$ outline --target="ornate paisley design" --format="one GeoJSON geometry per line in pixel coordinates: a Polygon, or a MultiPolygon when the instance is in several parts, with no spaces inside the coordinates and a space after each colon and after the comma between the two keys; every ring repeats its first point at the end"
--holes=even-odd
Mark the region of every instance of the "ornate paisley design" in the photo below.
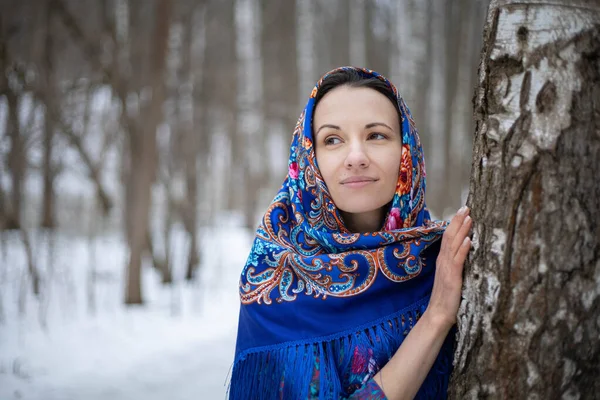
{"type": "Polygon", "coordinates": [[[303,296],[325,299],[329,297],[351,297],[363,293],[373,286],[377,279],[386,279],[392,282],[405,282],[421,274],[423,266],[420,254],[426,247],[440,238],[445,227],[445,222],[432,222],[424,203],[425,179],[423,155],[417,131],[410,112],[394,86],[385,77],[370,70],[344,67],[355,70],[367,77],[374,77],[386,83],[395,92],[401,117],[403,151],[396,190],[386,217],[388,229],[369,233],[352,233],[348,231],[319,171],[313,146],[312,119],[315,97],[322,82],[331,72],[322,78],[312,91],[310,99],[295,128],[288,161],[289,172],[280,190],[272,202],[259,225],[250,255],[240,278],[240,296],[242,303],[267,305],[294,301],[303,296]]]}

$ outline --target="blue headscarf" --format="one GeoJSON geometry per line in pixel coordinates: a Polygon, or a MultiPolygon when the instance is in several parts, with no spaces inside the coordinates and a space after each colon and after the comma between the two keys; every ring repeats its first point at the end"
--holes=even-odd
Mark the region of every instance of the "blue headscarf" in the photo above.
{"type": "MultiPolygon", "coordinates": [[[[436,259],[445,222],[432,222],[425,204],[425,169],[421,145],[411,114],[397,90],[385,77],[371,70],[351,67],[342,67],[328,73],[317,83],[295,128],[291,145],[287,177],[265,214],[259,227],[247,262],[242,272],[239,286],[241,303],[236,352],[230,388],[230,399],[306,399],[315,362],[320,363],[320,398],[337,399],[344,394],[339,375],[358,349],[375,355],[380,367],[389,360],[427,306],[433,283],[436,259]],[[402,158],[396,190],[381,231],[369,233],[352,233],[345,227],[339,211],[333,201],[316,163],[312,123],[315,98],[321,84],[331,74],[342,70],[355,70],[366,79],[375,77],[386,83],[395,94],[400,112],[402,143],[402,158]]],[[[453,347],[446,344],[417,396],[421,398],[444,398],[453,347]]]]}

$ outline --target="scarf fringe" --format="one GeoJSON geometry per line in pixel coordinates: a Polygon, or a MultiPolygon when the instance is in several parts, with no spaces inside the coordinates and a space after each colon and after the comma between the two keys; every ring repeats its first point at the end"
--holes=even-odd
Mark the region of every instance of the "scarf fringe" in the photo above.
{"type": "MultiPolygon", "coordinates": [[[[337,400],[345,398],[352,393],[345,393],[342,384],[348,377],[340,376],[340,371],[352,371],[359,374],[367,374],[370,357],[379,362],[375,370],[379,370],[393,355],[425,309],[426,305],[419,301],[412,309],[402,311],[394,315],[374,322],[369,326],[362,326],[353,331],[305,341],[285,343],[242,352],[236,357],[228,390],[230,400],[267,400],[308,399],[311,381],[318,379],[319,387],[318,398],[337,400]],[[352,364],[355,357],[367,361],[357,364],[352,364]],[[314,376],[316,364],[319,369],[319,377],[314,376]]],[[[420,399],[435,399],[446,398],[447,387],[452,365],[454,336],[452,332],[446,339],[437,359],[415,398],[420,399]]]]}

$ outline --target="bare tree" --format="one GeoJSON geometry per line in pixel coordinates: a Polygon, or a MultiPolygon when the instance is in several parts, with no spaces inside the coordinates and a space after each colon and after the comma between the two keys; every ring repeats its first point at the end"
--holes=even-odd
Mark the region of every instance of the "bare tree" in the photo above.
{"type": "MultiPolygon", "coordinates": [[[[45,110],[45,116],[68,141],[79,154],[81,160],[85,166],[88,176],[92,181],[95,187],[98,200],[105,215],[111,209],[113,202],[101,180],[101,173],[102,163],[96,162],[90,151],[85,146],[83,137],[74,130],[60,110],[57,99],[47,98],[46,88],[34,87],[29,88],[43,104],[48,104],[45,110]]],[[[68,36],[80,50],[83,55],[87,57],[86,61],[91,64],[90,71],[100,74],[105,79],[110,81],[115,74],[100,61],[100,45],[90,38],[83,29],[76,17],[62,0],[48,0],[48,10],[52,10],[66,29],[68,36]]],[[[49,85],[57,85],[55,83],[49,83],[49,85]]]]}
{"type": "Polygon", "coordinates": [[[148,244],[149,215],[151,203],[151,189],[156,177],[156,162],[157,158],[156,135],[157,128],[163,119],[162,107],[166,97],[165,88],[165,69],[168,35],[171,17],[172,3],[168,0],[158,0],[155,7],[153,45],[150,61],[150,69],[147,82],[151,91],[151,100],[141,109],[145,119],[134,127],[130,127],[128,138],[129,160],[130,164],[126,190],[127,218],[126,217],[128,243],[130,252],[125,299],[125,304],[139,304],[143,303],[141,284],[142,255],[148,244]]]}
{"type": "Polygon", "coordinates": [[[18,98],[14,86],[9,84],[8,76],[14,76],[14,57],[9,50],[9,42],[17,36],[18,30],[15,26],[19,14],[12,9],[10,13],[8,9],[0,15],[0,66],[2,70],[0,77],[0,96],[5,97],[7,112],[5,129],[5,134],[11,144],[5,161],[11,184],[9,193],[5,196],[3,190],[0,188],[0,201],[3,207],[1,229],[19,229],[21,224],[22,184],[26,166],[24,139],[22,138],[18,121],[18,98]],[[8,17],[14,17],[13,21],[8,17]]]}
{"type": "MultiPolygon", "coordinates": [[[[421,139],[427,162],[429,164],[431,142],[429,128],[429,118],[428,95],[431,85],[432,38],[431,25],[431,1],[406,0],[395,2],[391,12],[393,16],[390,31],[392,37],[390,51],[390,76],[408,105],[415,120],[420,133],[421,139]]],[[[428,180],[431,175],[429,170],[428,180]]],[[[431,183],[427,188],[432,188],[431,183]]],[[[430,207],[429,200],[429,195],[427,200],[430,207]]]]}
{"type": "Polygon", "coordinates": [[[484,1],[474,3],[470,0],[462,0],[459,4],[458,19],[450,25],[459,27],[449,34],[457,37],[455,45],[456,52],[448,54],[449,62],[456,65],[452,68],[454,75],[448,74],[447,80],[456,81],[456,86],[451,89],[454,93],[449,99],[445,133],[447,134],[446,164],[444,180],[447,194],[442,216],[445,216],[457,209],[464,203],[471,167],[470,158],[474,128],[471,110],[471,100],[473,96],[477,74],[475,68],[467,68],[466,65],[475,66],[478,62],[482,40],[483,25],[488,4],[484,1]]]}
{"type": "Polygon", "coordinates": [[[600,124],[600,6],[597,1],[541,1],[493,0],[490,4],[484,36],[484,49],[479,71],[479,86],[475,101],[476,131],[469,203],[474,221],[473,251],[466,269],[464,300],[459,311],[459,335],[451,393],[453,398],[465,399],[490,398],[506,399],[531,398],[596,399],[600,390],[600,289],[600,137],[597,130],[600,124]]]}
{"type": "MultiPolygon", "coordinates": [[[[285,152],[300,111],[299,96],[299,73],[297,55],[297,45],[296,18],[299,12],[296,2],[283,2],[276,0],[261,1],[262,8],[261,23],[261,43],[263,83],[263,110],[266,141],[280,143],[283,155],[279,158],[272,156],[281,163],[266,170],[268,174],[267,180],[273,184],[271,192],[275,191],[285,174],[285,164],[287,160],[285,152]]],[[[310,87],[304,87],[307,92],[310,87]]],[[[302,71],[304,75],[308,71],[302,71]]]]}
{"type": "MultiPolygon", "coordinates": [[[[239,158],[243,150],[235,140],[237,86],[237,71],[235,41],[235,0],[211,0],[206,3],[206,11],[205,41],[201,87],[202,93],[196,93],[195,98],[201,98],[202,110],[202,135],[210,135],[211,139],[216,131],[220,135],[225,134],[226,139],[220,138],[219,143],[226,142],[228,152],[220,153],[219,158],[225,158],[231,166],[223,175],[223,186],[228,189],[224,193],[216,189],[211,196],[217,201],[213,202],[215,210],[219,208],[233,210],[241,197],[237,183],[242,179],[239,166],[231,161],[239,158]]],[[[208,178],[205,174],[201,179],[201,184],[208,184],[208,178]]],[[[213,148],[213,140],[207,140],[205,144],[213,148]]],[[[209,162],[206,157],[203,162],[209,162]]]]}
{"type": "Polygon", "coordinates": [[[444,171],[447,160],[446,153],[450,128],[444,124],[447,120],[446,116],[450,111],[448,101],[453,95],[452,90],[453,82],[447,79],[447,71],[452,70],[446,48],[453,41],[447,40],[448,26],[452,23],[452,18],[449,14],[451,3],[440,1],[431,1],[430,6],[429,23],[430,29],[428,41],[431,51],[428,55],[429,62],[428,69],[429,76],[423,79],[428,80],[426,95],[426,110],[427,116],[423,122],[423,134],[427,139],[425,153],[427,164],[428,191],[427,204],[437,217],[442,217],[446,194],[445,190],[447,184],[444,180],[444,171]]]}
{"type": "Polygon", "coordinates": [[[186,272],[185,278],[189,281],[193,279],[201,261],[198,239],[198,201],[199,197],[198,172],[201,139],[199,133],[194,128],[193,111],[193,73],[192,69],[193,45],[193,18],[197,5],[193,8],[188,8],[188,17],[183,20],[182,49],[182,59],[180,71],[180,82],[187,82],[188,95],[184,97],[188,103],[188,113],[182,113],[178,119],[181,123],[183,136],[182,143],[184,147],[183,152],[186,193],[182,214],[182,221],[189,238],[190,244],[188,252],[186,272]]]}
{"type": "Polygon", "coordinates": [[[315,49],[317,73],[319,76],[334,68],[350,64],[349,25],[349,12],[346,0],[312,0],[314,9],[314,20],[316,32],[315,41],[315,49]]]}
{"type": "Polygon", "coordinates": [[[186,178],[188,191],[190,198],[187,209],[188,213],[184,214],[185,224],[190,236],[190,243],[186,280],[192,280],[201,264],[202,256],[199,244],[198,228],[202,220],[199,208],[200,203],[210,197],[209,185],[211,180],[206,178],[210,165],[210,156],[211,140],[207,114],[207,104],[209,99],[205,92],[203,84],[205,71],[206,51],[206,4],[202,4],[193,8],[192,17],[186,36],[187,50],[189,54],[185,57],[184,70],[188,69],[189,82],[192,88],[191,96],[192,106],[192,114],[191,125],[187,127],[189,136],[196,153],[187,152],[189,159],[186,164],[186,178]],[[186,218],[189,213],[190,219],[186,218]]]}
{"type": "Polygon", "coordinates": [[[393,5],[390,3],[384,3],[378,4],[377,0],[365,0],[366,12],[365,18],[367,27],[366,32],[366,53],[367,67],[385,75],[389,77],[390,67],[390,61],[392,41],[392,33],[391,24],[393,23],[392,16],[393,5]]]}
{"type": "MultiPolygon", "coordinates": [[[[64,222],[77,226],[77,214],[91,209],[101,228],[116,209],[129,250],[126,303],[142,303],[141,266],[150,262],[168,284],[180,257],[169,257],[172,228],[181,223],[189,240],[186,277],[192,280],[200,263],[199,227],[215,224],[218,212],[234,212],[251,229],[255,224],[256,211],[265,206],[285,175],[291,131],[316,79],[330,68],[353,63],[390,75],[410,105],[422,134],[429,162],[434,145],[447,162],[462,159],[469,146],[468,131],[459,136],[454,133],[470,123],[468,105],[472,83],[464,84],[474,69],[470,60],[478,50],[479,34],[473,35],[477,11],[471,9],[479,0],[460,0],[460,8],[447,1],[334,0],[297,0],[289,2],[270,0],[151,0],[48,0],[39,2],[3,0],[0,21],[0,105],[3,117],[0,133],[0,229],[36,226],[60,228],[64,222]],[[63,222],[67,194],[57,191],[56,180],[65,169],[80,171],[93,187],[96,206],[68,211],[76,217],[63,222]],[[433,131],[431,100],[440,94],[446,106],[452,103],[433,131]],[[110,173],[119,174],[122,191],[111,192],[110,173]],[[40,177],[40,190],[25,192],[25,184],[40,177]],[[162,188],[167,188],[166,213],[153,212],[162,210],[162,188]],[[121,158],[114,172],[110,161],[114,154],[121,158]],[[449,19],[431,29],[433,20],[449,19]],[[439,131],[445,136],[441,143],[434,140],[439,131]],[[440,79],[431,80],[433,65],[440,79]],[[72,163],[71,150],[79,158],[72,163]],[[442,58],[450,69],[442,67],[442,58]],[[66,148],[69,157],[61,157],[66,148]]],[[[432,195],[436,179],[459,180],[468,174],[468,164],[430,172],[432,195]]],[[[457,189],[448,196],[436,196],[439,201],[428,202],[440,216],[451,197],[453,203],[461,190],[457,189]]],[[[33,259],[37,253],[37,233],[30,230],[33,259]]],[[[40,273],[42,295],[47,275],[40,273]]],[[[83,232],[90,225],[78,224],[83,232]]]]}
{"type": "MultiPolygon", "coordinates": [[[[443,165],[442,179],[439,186],[444,196],[437,195],[444,205],[439,207],[457,209],[460,205],[460,197],[462,188],[461,181],[453,178],[460,172],[460,168],[449,168],[449,166],[455,164],[452,143],[453,136],[460,135],[459,131],[454,129],[453,122],[453,107],[459,94],[458,74],[463,60],[458,56],[461,46],[461,29],[468,29],[470,22],[470,15],[475,7],[469,7],[466,1],[446,1],[445,9],[446,13],[444,32],[445,45],[444,52],[444,57],[446,61],[444,78],[446,88],[443,100],[446,110],[443,115],[443,124],[444,128],[439,134],[443,139],[443,165]]],[[[446,214],[443,208],[442,215],[446,214]]]]}
{"type": "Polygon", "coordinates": [[[368,28],[366,12],[365,8],[368,3],[364,0],[351,0],[349,7],[349,23],[351,28],[349,30],[349,55],[350,65],[361,67],[367,67],[374,68],[367,64],[367,32],[368,28]]]}
{"type": "MultiPolygon", "coordinates": [[[[9,216],[8,201],[4,188],[0,184],[0,232],[7,228],[9,216]]],[[[0,68],[4,71],[7,65],[7,40],[3,18],[0,17],[0,68]]],[[[0,75],[0,96],[5,96],[8,90],[8,82],[5,72],[0,75]]],[[[9,127],[8,122],[8,118],[6,118],[6,122],[4,127],[4,131],[8,130],[9,127]]],[[[4,171],[4,165],[0,164],[0,177],[4,171]]],[[[0,141],[5,140],[4,135],[0,136],[0,141]]]]}
{"type": "Polygon", "coordinates": [[[54,185],[56,170],[52,162],[53,146],[55,128],[55,123],[54,118],[55,112],[51,112],[49,109],[57,106],[56,81],[54,75],[55,42],[53,28],[53,10],[49,7],[44,7],[45,14],[45,39],[41,72],[43,76],[43,89],[42,89],[45,108],[43,147],[44,151],[43,158],[43,191],[41,227],[46,228],[55,228],[54,206],[55,204],[54,185]]]}
{"type": "Polygon", "coordinates": [[[300,89],[298,93],[298,104],[304,105],[314,83],[322,72],[317,64],[316,56],[317,26],[316,15],[316,0],[296,0],[296,29],[297,35],[296,46],[297,52],[296,54],[299,83],[300,89]]]}
{"type": "Polygon", "coordinates": [[[242,179],[240,186],[243,201],[238,209],[243,211],[245,226],[253,230],[258,222],[255,215],[257,208],[259,195],[266,182],[268,165],[268,159],[256,156],[266,152],[268,148],[267,144],[268,136],[264,131],[263,80],[262,44],[260,33],[262,11],[258,0],[236,0],[236,54],[238,90],[237,101],[237,107],[236,142],[245,150],[234,161],[234,165],[241,165],[242,179]]]}
{"type": "Polygon", "coordinates": [[[167,194],[164,236],[165,257],[160,262],[163,275],[163,283],[171,283],[173,279],[171,257],[172,232],[176,222],[181,222],[188,236],[190,243],[187,262],[186,279],[191,281],[200,262],[198,243],[198,180],[197,171],[200,139],[198,132],[194,131],[193,99],[194,82],[192,68],[192,48],[193,21],[196,5],[191,2],[178,2],[170,33],[169,48],[168,95],[171,109],[167,118],[171,130],[166,148],[160,148],[161,172],[160,178],[167,194]]]}
{"type": "MultiPolygon", "coordinates": [[[[11,197],[10,208],[7,214],[8,218],[6,226],[7,229],[20,229],[22,222],[23,187],[27,164],[25,140],[20,126],[18,113],[19,101],[18,95],[14,88],[7,84],[7,89],[4,94],[8,111],[7,114],[7,134],[10,139],[10,148],[8,158],[8,166],[11,176],[11,197]]],[[[18,73],[14,69],[13,74],[18,73]]]]}

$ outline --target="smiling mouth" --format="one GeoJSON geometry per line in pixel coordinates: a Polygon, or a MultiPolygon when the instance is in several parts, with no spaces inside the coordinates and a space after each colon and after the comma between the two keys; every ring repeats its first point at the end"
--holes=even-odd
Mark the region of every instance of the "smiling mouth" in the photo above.
{"type": "Polygon", "coordinates": [[[345,187],[354,188],[360,188],[368,185],[377,181],[377,179],[367,178],[359,178],[355,179],[351,178],[349,179],[341,182],[341,185],[345,187]]]}
{"type": "Polygon", "coordinates": [[[345,184],[359,182],[373,182],[378,180],[377,178],[366,176],[351,176],[340,181],[341,184],[345,184]]]}

